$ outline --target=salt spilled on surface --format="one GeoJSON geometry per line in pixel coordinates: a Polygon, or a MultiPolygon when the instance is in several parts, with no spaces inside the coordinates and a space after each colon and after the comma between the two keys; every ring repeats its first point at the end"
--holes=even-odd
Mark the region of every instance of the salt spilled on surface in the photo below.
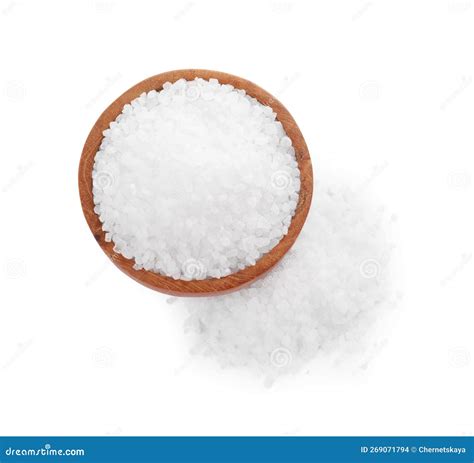
{"type": "Polygon", "coordinates": [[[264,375],[268,386],[280,375],[300,370],[317,357],[365,351],[364,343],[369,340],[370,327],[394,306],[396,299],[391,283],[391,258],[393,247],[388,238],[393,221],[379,207],[371,211],[364,199],[354,192],[341,188],[317,187],[313,206],[303,231],[292,249],[269,275],[254,283],[250,288],[219,297],[168,300],[187,307],[189,314],[185,329],[194,337],[192,352],[215,358],[224,367],[240,367],[253,370],[264,375]]]}
{"type": "Polygon", "coordinates": [[[220,84],[216,79],[188,81],[181,79],[174,83],[166,83],[161,91],[149,91],[123,107],[123,111],[104,133],[104,138],[95,159],[92,177],[95,209],[106,233],[106,241],[113,241],[115,251],[136,262],[133,268],[149,270],[182,280],[197,280],[212,277],[219,278],[253,265],[286,235],[298,202],[300,186],[300,175],[292,143],[272,109],[261,104],[242,90],[220,84]]]}

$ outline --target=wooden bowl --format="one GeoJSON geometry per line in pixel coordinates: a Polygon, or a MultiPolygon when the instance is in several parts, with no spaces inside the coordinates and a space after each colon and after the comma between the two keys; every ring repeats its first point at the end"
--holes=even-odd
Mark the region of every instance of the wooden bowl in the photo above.
{"type": "Polygon", "coordinates": [[[295,121],[286,108],[275,98],[267,92],[253,83],[240,77],[216,71],[193,69],[186,69],[167,72],[146,79],[129,89],[106,108],[92,128],[83,148],[79,166],[79,188],[81,205],[87,222],[95,238],[104,252],[119,269],[138,282],[152,289],[175,296],[208,296],[226,293],[246,286],[272,269],[294,243],[305,222],[311,203],[313,187],[313,178],[311,160],[306,143],[295,121]],[[160,90],[165,82],[174,82],[181,78],[192,80],[198,77],[205,79],[216,78],[223,84],[230,84],[239,89],[243,89],[262,104],[272,107],[294,146],[301,175],[301,186],[298,205],[287,234],[273,249],[263,256],[254,265],[222,278],[190,281],[178,280],[146,270],[137,270],[133,268],[134,260],[127,259],[113,250],[114,243],[105,241],[105,233],[102,229],[102,225],[94,210],[92,187],[92,173],[95,155],[99,149],[103,137],[103,133],[122,111],[123,106],[142,94],[153,89],[160,90]]]}

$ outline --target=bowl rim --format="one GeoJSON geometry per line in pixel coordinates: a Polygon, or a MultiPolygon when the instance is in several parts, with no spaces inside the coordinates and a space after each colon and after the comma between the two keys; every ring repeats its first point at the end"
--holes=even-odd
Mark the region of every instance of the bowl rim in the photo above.
{"type": "Polygon", "coordinates": [[[105,109],[94,124],[85,142],[79,163],[78,180],[80,200],[84,216],[94,237],[103,251],[116,266],[131,278],[145,286],[157,291],[174,296],[208,296],[228,293],[245,287],[271,270],[292,247],[303,227],[311,205],[313,190],[313,170],[308,148],[300,130],[290,113],[274,96],[252,82],[237,76],[223,72],[203,69],[181,69],[157,74],[141,81],[124,92],[105,109]],[[92,187],[92,171],[95,157],[103,138],[103,133],[121,112],[124,106],[145,92],[162,89],[164,83],[177,81],[181,78],[188,80],[217,78],[221,84],[229,84],[238,89],[244,89],[247,94],[255,98],[261,103],[272,108],[293,143],[300,173],[301,184],[298,203],[287,233],[274,248],[265,254],[253,265],[224,277],[190,281],[178,280],[155,272],[133,269],[134,260],[126,258],[113,250],[114,243],[105,241],[105,233],[102,229],[102,224],[94,210],[92,187]]]}

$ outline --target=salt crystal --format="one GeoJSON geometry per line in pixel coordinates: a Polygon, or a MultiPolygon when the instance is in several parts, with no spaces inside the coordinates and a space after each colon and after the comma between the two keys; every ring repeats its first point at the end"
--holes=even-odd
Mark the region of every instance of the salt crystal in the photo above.
{"type": "Polygon", "coordinates": [[[107,232],[106,240],[113,240],[115,251],[134,261],[135,267],[163,274],[176,279],[190,280],[221,277],[253,265],[284,237],[295,211],[300,191],[299,172],[292,143],[272,109],[230,85],[220,85],[216,79],[188,81],[181,79],[174,83],[166,82],[162,91],[150,90],[124,106],[122,112],[103,133],[104,138],[96,155],[92,176],[95,211],[107,232]]]}
{"type": "Polygon", "coordinates": [[[383,211],[374,210],[354,193],[346,194],[345,189],[333,190],[319,186],[317,198],[305,227],[294,246],[268,275],[256,281],[248,288],[221,297],[192,298],[179,301],[190,311],[186,326],[188,332],[196,334],[196,350],[216,358],[221,365],[251,369],[264,374],[269,387],[279,375],[299,371],[319,354],[331,351],[342,354],[350,339],[350,346],[363,345],[370,325],[393,301],[390,280],[390,257],[392,246],[387,237],[389,223],[383,219],[383,211]]]}

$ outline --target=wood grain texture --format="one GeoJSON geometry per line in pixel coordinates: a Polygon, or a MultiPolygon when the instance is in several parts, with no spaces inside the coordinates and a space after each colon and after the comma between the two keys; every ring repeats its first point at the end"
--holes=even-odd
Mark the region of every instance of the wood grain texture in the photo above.
{"type": "Polygon", "coordinates": [[[249,81],[233,75],[216,71],[193,69],[166,72],[146,79],[132,87],[115,100],[101,115],[93,127],[84,145],[79,166],[79,188],[81,205],[87,222],[97,242],[105,253],[119,269],[138,282],[152,289],[175,296],[208,296],[226,293],[244,287],[265,274],[281,259],[294,243],[304,224],[311,204],[313,188],[313,175],[311,161],[308,149],[302,134],[290,113],[277,99],[261,88],[249,81]],[[149,271],[132,269],[134,262],[113,251],[113,243],[107,243],[101,222],[93,210],[92,173],[95,155],[99,149],[103,137],[102,133],[121,112],[124,105],[130,102],[144,92],[154,89],[161,90],[165,82],[174,82],[181,78],[192,80],[197,77],[205,79],[216,78],[223,84],[230,84],[239,89],[243,89],[262,104],[272,107],[294,146],[301,175],[301,187],[298,204],[287,234],[270,252],[266,254],[254,265],[222,278],[190,281],[178,280],[149,271]]]}

